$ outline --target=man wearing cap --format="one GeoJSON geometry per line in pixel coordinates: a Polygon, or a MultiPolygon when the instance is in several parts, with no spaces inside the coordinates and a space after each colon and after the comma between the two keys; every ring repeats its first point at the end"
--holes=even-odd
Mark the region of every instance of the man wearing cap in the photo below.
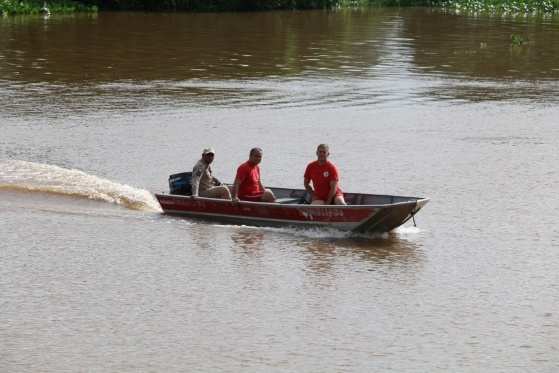
{"type": "Polygon", "coordinates": [[[235,180],[232,189],[233,201],[237,201],[242,200],[254,202],[275,202],[276,200],[273,192],[269,189],[264,188],[260,178],[260,170],[258,164],[261,162],[263,153],[261,148],[254,148],[250,150],[249,159],[238,167],[235,180]]]}
{"type": "Polygon", "coordinates": [[[191,186],[192,184],[192,196],[197,197],[219,198],[224,199],[231,199],[231,195],[228,187],[220,183],[212,174],[211,164],[214,159],[215,152],[213,148],[205,148],[202,153],[202,158],[197,162],[193,168],[191,186]]]}
{"type": "Polygon", "coordinates": [[[317,160],[309,163],[305,171],[304,178],[304,186],[307,191],[312,193],[312,204],[318,204],[323,205],[325,204],[346,205],[343,194],[338,185],[339,181],[339,173],[336,166],[328,160],[329,152],[329,146],[326,144],[319,144],[316,151],[317,160]],[[312,181],[312,187],[310,184],[312,181]]]}

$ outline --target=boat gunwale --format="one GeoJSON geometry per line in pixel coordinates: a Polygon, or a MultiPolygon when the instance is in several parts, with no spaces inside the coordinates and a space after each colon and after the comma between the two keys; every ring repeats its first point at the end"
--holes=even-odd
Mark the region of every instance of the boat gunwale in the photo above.
{"type": "MultiPolygon", "coordinates": [[[[424,197],[392,196],[393,195],[379,195],[359,193],[350,193],[353,194],[359,194],[372,196],[387,197],[409,198],[414,200],[384,204],[362,205],[324,205],[302,204],[297,203],[295,204],[283,204],[276,202],[259,202],[240,200],[236,202],[226,199],[215,198],[186,195],[171,194],[163,192],[161,193],[156,193],[155,196],[168,197],[181,199],[211,201],[235,204],[244,204],[269,207],[294,208],[302,208],[300,207],[317,209],[332,208],[348,209],[367,208],[380,208],[410,204],[417,204],[422,207],[424,205],[431,199],[424,197]]],[[[287,188],[273,188],[276,189],[289,189],[287,188]]]]}

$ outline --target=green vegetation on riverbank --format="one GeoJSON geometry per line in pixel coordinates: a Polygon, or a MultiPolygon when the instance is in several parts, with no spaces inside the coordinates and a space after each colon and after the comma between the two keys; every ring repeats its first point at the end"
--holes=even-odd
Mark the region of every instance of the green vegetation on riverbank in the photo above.
{"type": "Polygon", "coordinates": [[[0,15],[30,14],[47,13],[47,8],[49,13],[63,13],[86,12],[96,12],[98,8],[95,4],[86,4],[83,2],[68,0],[56,0],[45,3],[41,0],[0,0],[0,15]],[[42,8],[46,5],[46,9],[42,8]]]}
{"type": "Polygon", "coordinates": [[[411,5],[418,6],[429,5],[431,0],[82,0],[97,5],[102,9],[116,9],[169,10],[212,11],[250,11],[284,9],[290,10],[297,9],[324,9],[375,6],[392,6],[397,5],[407,6],[411,5]]]}
{"type": "MultiPolygon", "coordinates": [[[[88,12],[97,11],[97,9],[108,10],[174,11],[246,11],[284,9],[325,9],[351,7],[382,6],[429,6],[440,7],[457,10],[491,13],[552,13],[559,10],[559,0],[75,0],[53,0],[46,3],[50,13],[63,13],[84,11],[88,12]]],[[[43,0],[0,0],[0,14],[29,14],[45,12],[43,0]]]]}
{"type": "Polygon", "coordinates": [[[434,0],[436,6],[440,6],[444,8],[460,11],[495,14],[518,14],[541,13],[553,13],[559,11],[559,0],[434,0]]]}

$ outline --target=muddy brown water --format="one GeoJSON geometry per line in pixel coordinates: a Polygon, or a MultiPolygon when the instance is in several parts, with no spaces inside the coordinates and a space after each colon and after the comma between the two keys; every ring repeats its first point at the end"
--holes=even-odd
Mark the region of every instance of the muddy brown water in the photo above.
{"type": "Polygon", "coordinates": [[[494,17],[454,14],[426,9],[377,9],[356,11],[193,14],[100,13],[96,15],[0,18],[0,372],[116,371],[325,372],[393,371],[398,372],[555,372],[559,370],[559,235],[557,206],[559,126],[559,21],[557,17],[494,17]],[[262,178],[270,186],[302,187],[303,170],[322,141],[331,145],[331,160],[339,166],[344,191],[431,197],[431,202],[417,215],[417,228],[410,223],[386,236],[353,237],[337,231],[280,229],[211,224],[161,215],[152,193],[167,190],[167,175],[191,168],[205,146],[216,148],[214,173],[228,182],[253,145],[263,147],[262,178]],[[519,35],[524,43],[513,46],[511,35],[519,35]]]}

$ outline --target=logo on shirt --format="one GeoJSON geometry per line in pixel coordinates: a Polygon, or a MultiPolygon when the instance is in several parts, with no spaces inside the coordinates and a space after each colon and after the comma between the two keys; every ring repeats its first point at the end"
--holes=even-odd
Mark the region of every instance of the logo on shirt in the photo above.
{"type": "Polygon", "coordinates": [[[329,173],[330,172],[326,171],[324,173],[323,171],[323,175],[325,178],[329,177],[329,173]]]}

